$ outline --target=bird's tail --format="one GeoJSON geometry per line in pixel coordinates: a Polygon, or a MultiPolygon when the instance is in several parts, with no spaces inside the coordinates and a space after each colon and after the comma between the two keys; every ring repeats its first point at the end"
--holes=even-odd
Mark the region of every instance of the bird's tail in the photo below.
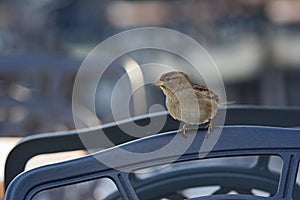
{"type": "Polygon", "coordinates": [[[235,104],[235,101],[228,101],[224,102],[219,102],[219,105],[228,105],[235,104]]]}

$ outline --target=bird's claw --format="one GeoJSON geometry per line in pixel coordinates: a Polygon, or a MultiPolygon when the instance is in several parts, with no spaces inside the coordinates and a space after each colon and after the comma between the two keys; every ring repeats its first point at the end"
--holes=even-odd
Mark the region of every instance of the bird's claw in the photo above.
{"type": "Polygon", "coordinates": [[[179,130],[182,132],[182,133],[185,138],[186,136],[186,130],[188,130],[188,128],[189,124],[185,123],[182,128],[182,129],[179,130]]]}
{"type": "Polygon", "coordinates": [[[207,133],[206,137],[208,138],[210,134],[210,132],[211,132],[213,127],[212,126],[212,120],[210,119],[206,127],[205,128],[207,129],[207,133]]]}

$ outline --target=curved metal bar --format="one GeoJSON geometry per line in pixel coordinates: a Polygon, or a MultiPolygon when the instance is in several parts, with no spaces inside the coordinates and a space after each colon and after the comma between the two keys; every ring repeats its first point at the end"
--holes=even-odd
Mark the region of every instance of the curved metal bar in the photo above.
{"type": "MultiPolygon", "coordinates": [[[[279,180],[279,174],[273,174],[273,176],[266,174],[260,173],[255,170],[250,169],[246,168],[224,167],[220,166],[221,167],[207,167],[191,169],[187,168],[187,169],[176,170],[176,169],[168,174],[159,175],[152,177],[149,179],[144,180],[135,186],[137,193],[142,195],[144,200],[148,200],[157,198],[158,193],[163,197],[167,194],[176,191],[194,187],[209,186],[216,186],[220,185],[222,187],[219,189],[230,188],[229,191],[235,190],[236,191],[242,190],[249,191],[254,188],[269,192],[272,196],[276,194],[277,189],[279,180]]],[[[218,194],[224,194],[223,192],[218,194]]]]}
{"type": "MultiPolygon", "coordinates": [[[[270,198],[266,197],[255,196],[255,197],[252,195],[225,195],[223,194],[221,195],[207,196],[203,197],[199,197],[190,199],[191,200],[242,200],[254,200],[252,199],[259,200],[270,200],[270,198]]],[[[272,198],[272,200],[283,200],[280,198],[272,198]]]]}

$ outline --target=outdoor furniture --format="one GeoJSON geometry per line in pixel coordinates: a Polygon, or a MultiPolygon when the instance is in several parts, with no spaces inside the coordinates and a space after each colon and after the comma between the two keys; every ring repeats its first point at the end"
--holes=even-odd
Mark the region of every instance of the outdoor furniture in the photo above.
{"type": "MultiPolygon", "coordinates": [[[[22,172],[27,161],[32,157],[39,154],[84,149],[85,148],[76,132],[69,132],[53,134],[45,134],[37,135],[26,138],[17,145],[10,154],[7,160],[6,167],[6,177],[5,181],[6,187],[17,174],[22,172]]],[[[299,125],[298,117],[300,112],[299,108],[282,108],[254,106],[230,106],[227,111],[227,115],[225,124],[230,125],[234,124],[239,125],[265,125],[274,126],[291,127],[299,125]]],[[[236,143],[248,141],[249,137],[254,134],[256,140],[268,143],[268,138],[274,133],[276,137],[278,136],[276,133],[280,132],[280,137],[284,137],[286,132],[299,132],[296,130],[291,131],[287,129],[271,128],[243,127],[225,127],[219,141],[220,143],[224,135],[229,134],[228,139],[230,138],[232,130],[239,132],[232,145],[236,143]],[[263,135],[266,130],[270,135],[263,135]],[[247,133],[251,134],[248,137],[247,133]],[[259,137],[257,136],[263,134],[259,137]]],[[[239,155],[260,155],[256,165],[252,169],[264,169],[261,171],[251,171],[250,176],[253,175],[258,178],[263,174],[269,177],[273,177],[269,181],[279,180],[279,176],[269,172],[267,167],[271,156],[262,156],[261,152],[256,152],[256,144],[251,148],[252,143],[249,143],[248,150],[239,155]]],[[[116,124],[112,123],[97,128],[103,128],[105,132],[115,144],[120,144],[135,139],[123,133],[116,124]]],[[[200,174],[206,170],[224,170],[224,167],[213,169],[182,169],[178,171],[174,170],[162,176],[170,180],[182,173],[182,181],[186,178],[186,173],[192,173],[196,171],[200,174]]],[[[163,177],[158,176],[154,176],[150,179],[140,181],[131,176],[132,180],[142,195],[153,190],[147,190],[149,183],[155,183],[163,177]]],[[[122,126],[130,126],[133,122],[141,125],[146,125],[149,121],[149,115],[134,118],[134,121],[130,120],[126,120],[118,124],[122,126]]],[[[179,123],[168,116],[166,125],[161,132],[164,132],[178,129],[179,123]]],[[[272,145],[286,145],[290,148],[294,148],[285,143],[283,144],[277,141],[283,141],[279,138],[279,140],[272,139],[273,142],[265,146],[271,148],[272,145]],[[276,142],[281,144],[275,144],[276,142]]],[[[96,127],[94,130],[86,130],[78,133],[81,134],[99,134],[96,127]]],[[[267,188],[260,188],[267,191],[271,194],[275,194],[274,185],[270,187],[265,184],[267,188]]],[[[164,117],[167,113],[163,112],[154,114],[150,117],[164,117]]],[[[204,132],[200,131],[195,140],[203,140],[204,132]]],[[[262,155],[274,155],[275,151],[272,150],[262,155]]],[[[219,156],[228,156],[237,155],[229,151],[229,155],[221,154],[219,156]]],[[[248,170],[240,169],[239,174],[241,175],[248,170]]],[[[161,188],[157,183],[152,188],[161,188]]],[[[145,139],[140,139],[135,142],[139,143],[145,139]]],[[[229,172],[238,173],[229,169],[229,172]]],[[[248,187],[247,194],[251,193],[248,187]]],[[[178,186],[171,187],[169,184],[168,188],[173,188],[178,186]]],[[[160,136],[156,140],[161,141],[160,136]]],[[[101,148],[101,146],[95,146],[95,148],[101,148]]],[[[96,155],[102,156],[101,152],[96,155]]],[[[162,135],[174,134],[174,130],[172,133],[162,135]]],[[[151,139],[157,136],[150,136],[151,139]]],[[[130,142],[129,146],[134,145],[130,142]]],[[[215,176],[211,173],[210,177],[215,176]]],[[[173,181],[168,182],[172,185],[173,181]]],[[[280,148],[274,147],[280,151],[280,148]]],[[[209,171],[206,171],[206,177],[209,171]]],[[[179,183],[179,187],[183,187],[179,183]]],[[[254,177],[254,182],[257,180],[254,177]]],[[[227,187],[225,183],[224,188],[227,187]]],[[[228,190],[222,190],[223,192],[228,190]]]]}
{"type": "MultiPolygon", "coordinates": [[[[266,159],[266,155],[277,155],[281,157],[283,161],[281,176],[268,170],[265,159],[260,159],[254,167],[249,168],[227,167],[219,166],[215,168],[199,168],[203,173],[192,173],[195,168],[186,168],[186,175],[170,176],[160,175],[160,181],[149,184],[135,184],[134,180],[130,179],[131,173],[121,171],[126,169],[132,171],[164,164],[169,164],[173,157],[180,156],[174,163],[187,162],[199,159],[199,148],[205,138],[205,131],[198,131],[198,133],[187,133],[187,140],[195,137],[192,144],[183,155],[177,155],[176,152],[166,151],[158,157],[144,156],[140,157],[141,159],[134,161],[129,159],[127,163],[123,163],[117,166],[119,170],[108,167],[96,160],[106,158],[116,158],[118,153],[117,149],[122,148],[134,152],[142,152],[146,153],[160,148],[172,140],[176,139],[175,135],[177,131],[151,136],[131,142],[106,150],[77,159],[56,164],[40,167],[21,174],[15,178],[8,188],[6,192],[5,200],[16,199],[31,199],[34,195],[43,190],[100,178],[105,177],[113,180],[117,186],[122,199],[144,199],[158,199],[176,192],[180,189],[192,186],[202,186],[214,184],[221,184],[219,192],[212,196],[196,198],[194,199],[269,199],[264,197],[258,197],[251,195],[251,189],[255,188],[269,192],[272,196],[270,199],[292,199],[293,193],[299,199],[299,186],[295,186],[295,179],[300,158],[300,130],[283,128],[265,127],[231,126],[223,128],[220,138],[211,152],[209,152],[205,159],[234,156],[261,156],[266,159]],[[236,189],[240,194],[231,195],[227,193],[228,189],[232,189],[234,181],[236,189]],[[278,190],[275,183],[278,182],[278,190]]],[[[183,140],[185,137],[177,137],[177,139],[183,140]]]]}

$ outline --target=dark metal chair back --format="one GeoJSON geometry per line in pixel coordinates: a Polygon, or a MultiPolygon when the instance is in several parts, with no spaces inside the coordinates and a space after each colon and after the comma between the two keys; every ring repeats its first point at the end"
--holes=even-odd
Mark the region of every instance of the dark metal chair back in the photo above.
{"type": "MultiPolygon", "coordinates": [[[[117,146],[113,148],[73,160],[41,167],[32,170],[18,175],[9,186],[6,192],[5,200],[25,199],[23,200],[31,199],[39,192],[48,189],[105,177],[112,179],[116,183],[122,199],[127,200],[139,199],[138,197],[143,192],[145,188],[134,188],[129,172],[136,170],[154,166],[168,164],[176,158],[175,163],[182,162],[186,162],[199,159],[199,155],[207,152],[201,152],[199,149],[204,142],[214,137],[206,138],[206,131],[201,131],[188,133],[186,138],[182,137],[175,137],[177,131],[151,136],[121,145],[117,146]],[[176,150],[164,151],[158,156],[154,156],[148,153],[161,148],[173,140],[178,140],[179,143],[186,144],[183,140],[192,140],[192,143],[183,154],[179,155],[176,150]],[[123,159],[118,156],[120,148],[128,151],[137,153],[142,152],[141,156],[123,159]],[[101,160],[115,158],[122,159],[112,168],[107,166],[98,161],[101,160]]],[[[272,155],[276,154],[282,158],[283,162],[281,177],[273,177],[260,166],[265,166],[262,161],[258,168],[249,169],[247,173],[235,174],[231,179],[244,180],[240,182],[241,188],[247,187],[251,188],[253,183],[246,181],[252,179],[257,183],[256,188],[267,187],[274,179],[279,181],[278,188],[270,199],[292,199],[293,192],[300,156],[299,152],[300,148],[300,130],[295,129],[266,127],[244,126],[225,126],[218,141],[212,150],[206,155],[205,159],[210,158],[234,156],[260,155],[272,155]],[[254,170],[255,174],[254,178],[249,178],[249,171],[254,170]]],[[[207,197],[200,197],[194,199],[268,199],[265,197],[258,197],[247,194],[238,194],[234,195],[226,194],[218,194],[207,197]]],[[[156,190],[152,190],[152,195],[140,199],[154,199],[160,195],[160,192],[153,192],[156,190]]],[[[230,175],[230,170],[227,174],[223,171],[223,176],[230,175]]],[[[219,128],[215,128],[211,134],[213,135],[219,128]]],[[[180,181],[173,183],[173,185],[180,185],[180,181]]],[[[199,179],[200,184],[203,182],[199,179]]]]}
{"type": "MultiPolygon", "coordinates": [[[[85,150],[85,147],[80,139],[81,134],[89,135],[92,139],[95,135],[99,135],[99,129],[102,129],[106,136],[102,135],[101,137],[107,137],[116,145],[137,139],[123,132],[123,130],[119,127],[130,127],[134,124],[138,124],[141,126],[147,125],[150,121],[150,119],[158,120],[162,120],[167,116],[165,125],[162,129],[161,132],[173,131],[179,129],[179,122],[172,119],[167,112],[162,112],[150,115],[146,115],[134,118],[130,120],[124,120],[118,123],[111,123],[92,129],[87,130],[71,131],[55,133],[47,133],[30,136],[25,138],[17,144],[8,156],[5,167],[5,186],[6,188],[13,178],[23,171],[28,160],[33,157],[41,154],[62,152],[76,150],[85,150]]],[[[226,116],[225,125],[259,125],[285,127],[291,127],[300,126],[300,107],[281,107],[259,106],[251,106],[231,105],[226,109],[226,116]]],[[[106,145],[95,144],[95,149],[111,147],[106,145]]],[[[225,112],[225,108],[224,107],[220,109],[219,113],[225,112]]]]}

